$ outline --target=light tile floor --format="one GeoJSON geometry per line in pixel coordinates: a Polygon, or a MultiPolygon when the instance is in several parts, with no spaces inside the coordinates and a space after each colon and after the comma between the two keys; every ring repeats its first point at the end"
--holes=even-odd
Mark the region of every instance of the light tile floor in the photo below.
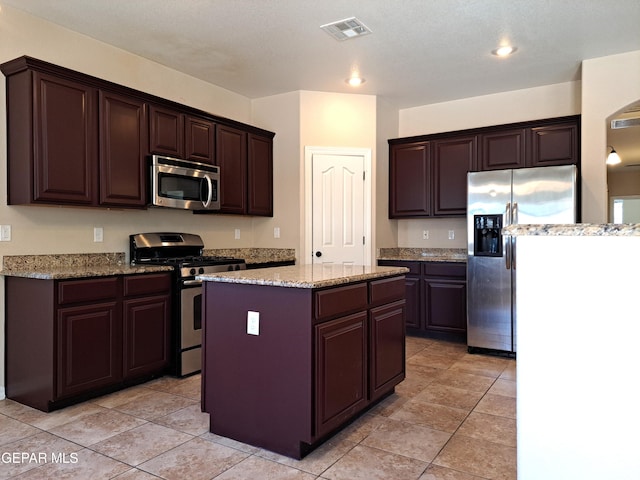
{"type": "Polygon", "coordinates": [[[46,414],[6,399],[0,402],[0,478],[41,479],[98,479],[143,480],[147,479],[286,480],[443,480],[516,479],[516,412],[515,359],[467,354],[465,345],[421,338],[407,337],[407,379],[396,388],[396,392],[300,461],[208,433],[208,416],[200,411],[200,375],[180,380],[166,377],[54,412],[46,414]]]}

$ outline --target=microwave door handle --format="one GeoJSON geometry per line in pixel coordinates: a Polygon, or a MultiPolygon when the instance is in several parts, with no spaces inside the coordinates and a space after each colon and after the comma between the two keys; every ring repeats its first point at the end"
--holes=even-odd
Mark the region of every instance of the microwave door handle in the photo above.
{"type": "Polygon", "coordinates": [[[205,173],[204,177],[207,183],[208,188],[207,191],[207,197],[206,201],[203,202],[204,208],[208,208],[211,202],[213,193],[213,187],[211,178],[207,175],[205,173]]]}

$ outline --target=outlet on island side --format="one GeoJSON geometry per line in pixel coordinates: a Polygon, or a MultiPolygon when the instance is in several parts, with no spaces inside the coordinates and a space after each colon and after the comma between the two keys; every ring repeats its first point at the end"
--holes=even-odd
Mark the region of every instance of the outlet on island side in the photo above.
{"type": "Polygon", "coordinates": [[[251,311],[247,311],[247,334],[252,335],[259,335],[259,312],[251,311]]]}
{"type": "Polygon", "coordinates": [[[455,238],[455,231],[453,230],[449,230],[448,233],[448,239],[450,240],[454,240],[455,238]]]}

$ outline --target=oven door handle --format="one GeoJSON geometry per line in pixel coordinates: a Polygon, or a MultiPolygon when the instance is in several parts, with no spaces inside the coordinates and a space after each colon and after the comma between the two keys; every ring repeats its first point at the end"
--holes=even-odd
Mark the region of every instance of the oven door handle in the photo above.
{"type": "Polygon", "coordinates": [[[200,285],[202,284],[202,280],[185,280],[181,283],[186,286],[196,285],[200,285]]]}
{"type": "Polygon", "coordinates": [[[211,203],[212,198],[213,194],[213,189],[212,180],[209,176],[209,175],[205,174],[204,177],[207,183],[208,189],[207,197],[206,201],[203,202],[203,207],[208,208],[211,203]]]}

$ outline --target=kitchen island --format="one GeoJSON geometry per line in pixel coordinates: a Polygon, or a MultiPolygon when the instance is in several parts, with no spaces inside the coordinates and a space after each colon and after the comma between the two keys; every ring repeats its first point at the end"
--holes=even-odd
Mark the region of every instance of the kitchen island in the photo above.
{"type": "Polygon", "coordinates": [[[203,367],[202,380],[203,410],[210,414],[210,432],[295,458],[301,458],[362,412],[392,392],[405,377],[405,345],[404,340],[405,292],[404,275],[406,267],[296,265],[292,266],[212,274],[199,276],[204,282],[203,313],[203,367]]]}

